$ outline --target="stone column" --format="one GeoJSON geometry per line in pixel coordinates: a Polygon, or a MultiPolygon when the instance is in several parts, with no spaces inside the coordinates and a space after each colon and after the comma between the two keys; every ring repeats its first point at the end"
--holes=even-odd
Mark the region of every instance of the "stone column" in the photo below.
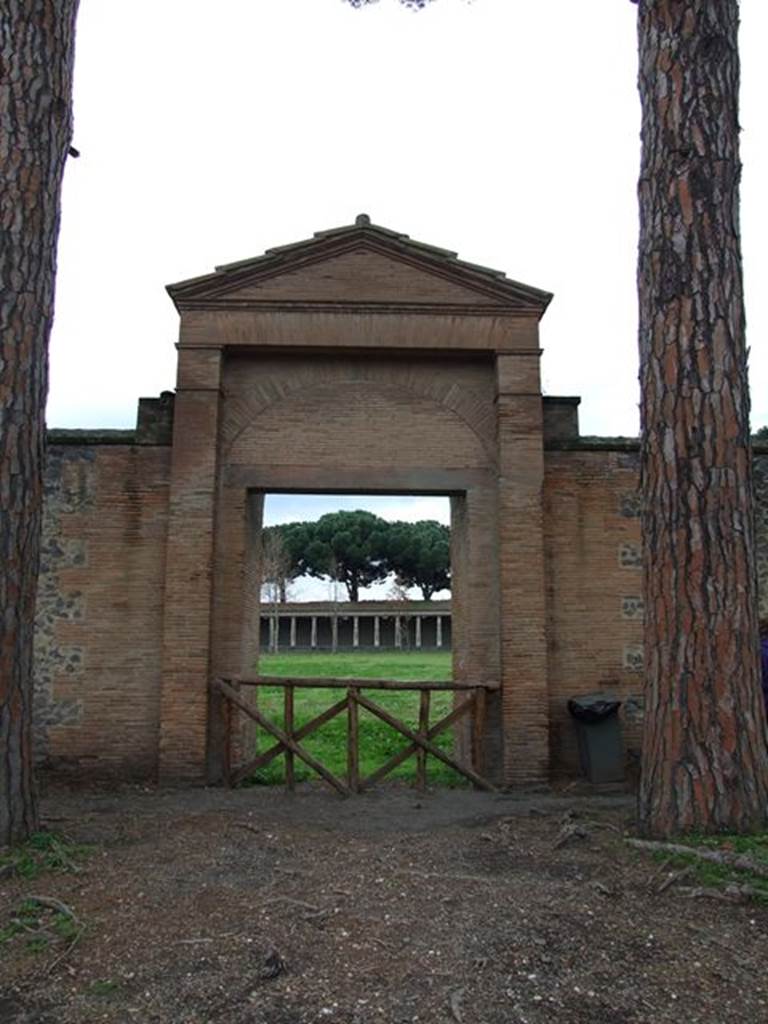
{"type": "Polygon", "coordinates": [[[165,581],[158,768],[161,781],[203,781],[206,769],[206,742],[208,722],[215,503],[217,485],[221,358],[220,349],[180,348],[179,355],[171,468],[168,534],[165,581]]]}
{"type": "Polygon", "coordinates": [[[338,615],[333,615],[331,618],[332,647],[335,652],[338,648],[338,615]]]}
{"type": "Polygon", "coordinates": [[[373,639],[374,647],[378,648],[380,645],[380,618],[377,614],[374,618],[374,637],[373,639]]]}
{"type": "Polygon", "coordinates": [[[359,647],[359,617],[354,615],[353,620],[353,637],[352,642],[353,648],[359,647]]]}
{"type": "Polygon", "coordinates": [[[502,712],[504,743],[504,782],[508,785],[546,782],[549,769],[548,723],[549,719],[546,638],[546,616],[542,497],[543,477],[543,434],[538,351],[497,356],[497,399],[499,466],[498,479],[502,712]]]}
{"type": "Polygon", "coordinates": [[[441,649],[442,645],[442,616],[437,614],[436,619],[436,647],[441,649]]]}
{"type": "Polygon", "coordinates": [[[416,615],[415,623],[415,648],[421,648],[422,644],[422,621],[421,616],[416,615]]]}
{"type": "Polygon", "coordinates": [[[289,643],[291,648],[295,648],[296,644],[296,640],[297,624],[296,616],[290,616],[290,636],[289,643]]]}
{"type": "Polygon", "coordinates": [[[395,648],[401,648],[401,617],[399,616],[395,616],[394,631],[394,644],[395,648]]]}
{"type": "Polygon", "coordinates": [[[311,626],[310,645],[313,650],[317,647],[317,617],[312,615],[311,620],[311,626]]]}
{"type": "Polygon", "coordinates": [[[276,649],[276,637],[277,631],[276,627],[277,623],[274,615],[270,613],[269,620],[269,651],[273,653],[276,649]]]}

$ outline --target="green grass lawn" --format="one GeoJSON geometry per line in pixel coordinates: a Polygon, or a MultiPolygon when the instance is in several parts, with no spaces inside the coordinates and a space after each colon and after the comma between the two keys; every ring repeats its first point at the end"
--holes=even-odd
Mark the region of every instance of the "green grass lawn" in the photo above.
{"type": "Polygon", "coordinates": [[[389,651],[378,652],[345,652],[333,654],[324,652],[262,654],[259,663],[260,674],[265,675],[305,677],[374,678],[394,679],[404,681],[443,680],[450,681],[452,677],[451,652],[389,651]]]}
{"type": "MultiPolygon", "coordinates": [[[[451,680],[451,652],[387,651],[352,653],[283,653],[262,655],[259,664],[259,674],[285,677],[320,677],[390,679],[405,681],[451,680]]],[[[359,712],[360,775],[365,778],[408,743],[407,739],[362,707],[359,712]]],[[[302,742],[303,746],[337,776],[346,777],[347,719],[343,712],[302,742]]],[[[345,692],[342,688],[295,690],[294,723],[297,728],[343,697],[345,692]]],[[[418,724],[419,693],[366,690],[364,694],[413,728],[418,724]]],[[[265,687],[260,691],[259,706],[269,719],[282,727],[284,691],[278,687],[265,687]]],[[[466,784],[464,778],[434,758],[427,758],[429,784],[454,786],[466,784]]],[[[275,784],[284,782],[284,759],[280,756],[250,780],[256,784],[275,784]]],[[[454,696],[449,692],[436,692],[431,695],[430,725],[451,711],[454,696]]],[[[415,780],[415,757],[410,757],[387,777],[408,780],[415,780]]],[[[295,773],[297,780],[316,778],[315,772],[295,758],[295,773]]],[[[450,754],[453,744],[452,729],[437,737],[437,745],[450,754]]],[[[259,738],[259,749],[266,749],[273,741],[262,732],[259,738]]]]}

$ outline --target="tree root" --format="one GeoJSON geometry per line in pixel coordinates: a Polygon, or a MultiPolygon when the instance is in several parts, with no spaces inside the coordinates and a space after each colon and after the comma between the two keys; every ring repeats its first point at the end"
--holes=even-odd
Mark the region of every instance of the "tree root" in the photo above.
{"type": "Polygon", "coordinates": [[[80,925],[81,923],[72,909],[66,904],[54,897],[33,895],[24,898],[26,901],[33,902],[40,906],[64,915],[72,920],[75,924],[80,925]]]}
{"type": "Polygon", "coordinates": [[[586,839],[589,835],[588,830],[581,825],[571,821],[567,821],[563,826],[560,832],[552,845],[553,850],[559,849],[573,839],[586,839]]]}
{"type": "Polygon", "coordinates": [[[693,871],[693,867],[690,865],[676,872],[670,872],[658,888],[657,891],[660,895],[673,885],[685,879],[689,878],[693,871]]]}
{"type": "Polygon", "coordinates": [[[628,845],[639,850],[689,856],[736,870],[748,872],[760,878],[768,878],[768,864],[761,863],[746,855],[720,850],[713,850],[673,843],[628,838],[625,840],[628,845]]]}
{"type": "Polygon", "coordinates": [[[44,973],[47,977],[52,973],[55,968],[59,965],[68,957],[80,940],[86,929],[84,925],[81,925],[79,930],[75,935],[70,943],[64,951],[49,964],[44,973]]]}
{"type": "Polygon", "coordinates": [[[722,890],[714,888],[700,887],[681,887],[676,891],[680,897],[689,899],[702,898],[714,899],[725,902],[742,902],[765,897],[765,892],[753,886],[731,883],[722,890]]]}

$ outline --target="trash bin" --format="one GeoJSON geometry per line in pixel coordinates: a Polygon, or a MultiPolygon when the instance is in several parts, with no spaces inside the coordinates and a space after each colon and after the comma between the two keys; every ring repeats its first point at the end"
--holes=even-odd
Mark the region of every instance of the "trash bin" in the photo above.
{"type": "Polygon", "coordinates": [[[594,693],[568,699],[568,709],[575,722],[577,734],[581,769],[591,783],[603,783],[624,781],[624,757],[620,723],[617,712],[622,702],[604,693],[594,693]]]}

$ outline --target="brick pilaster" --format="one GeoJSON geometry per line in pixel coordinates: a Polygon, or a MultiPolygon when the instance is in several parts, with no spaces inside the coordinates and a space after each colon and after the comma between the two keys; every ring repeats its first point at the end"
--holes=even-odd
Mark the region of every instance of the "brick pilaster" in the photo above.
{"type": "Polygon", "coordinates": [[[502,704],[504,740],[504,781],[507,785],[541,783],[548,778],[549,759],[545,576],[542,497],[543,477],[543,435],[538,353],[497,356],[497,409],[499,469],[499,533],[502,704]]]}
{"type": "Polygon", "coordinates": [[[208,724],[212,579],[221,363],[221,351],[209,349],[180,351],[175,411],[166,572],[162,663],[163,667],[160,716],[159,776],[163,781],[201,781],[205,778],[206,738],[208,724]]]}

